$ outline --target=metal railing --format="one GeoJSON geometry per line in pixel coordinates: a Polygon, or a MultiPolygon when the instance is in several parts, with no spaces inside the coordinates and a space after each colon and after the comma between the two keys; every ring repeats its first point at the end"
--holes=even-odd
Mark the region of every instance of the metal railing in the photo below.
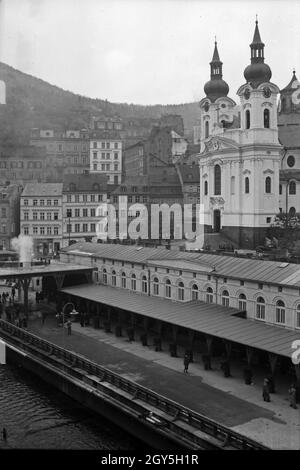
{"type": "MultiPolygon", "coordinates": [[[[80,355],[67,350],[35,335],[6,321],[0,319],[0,334],[7,336],[15,343],[17,342],[22,349],[28,349],[48,362],[56,365],[66,372],[75,377],[82,377],[86,375],[96,376],[99,380],[93,385],[97,388],[104,388],[105,382],[130,395],[132,406],[136,400],[146,403],[160,410],[170,416],[173,429],[175,425],[178,432],[181,432],[175,424],[179,421],[184,422],[208,435],[212,436],[219,441],[221,445],[225,443],[236,449],[251,450],[268,450],[269,448],[220,424],[219,423],[176,402],[134,382],[124,378],[108,369],[80,355]]],[[[116,396],[116,391],[106,388],[105,392],[116,396]]],[[[92,377],[88,377],[89,383],[92,381],[92,377]]]]}

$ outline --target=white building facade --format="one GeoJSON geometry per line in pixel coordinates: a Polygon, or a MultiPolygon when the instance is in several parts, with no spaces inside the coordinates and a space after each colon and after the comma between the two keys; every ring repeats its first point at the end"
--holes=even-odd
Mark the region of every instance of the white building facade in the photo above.
{"type": "Polygon", "coordinates": [[[233,100],[227,97],[229,90],[227,83],[222,78],[222,66],[216,45],[211,65],[211,80],[205,84],[204,90],[207,96],[200,101],[200,132],[201,136],[199,160],[201,193],[200,200],[204,207],[204,221],[208,231],[222,232],[243,247],[251,248],[260,245],[274,217],[279,211],[279,173],[282,155],[282,147],[278,139],[277,112],[277,97],[279,90],[277,86],[270,82],[271,71],[268,65],[264,63],[264,45],[261,41],[257,21],[254,36],[251,46],[251,63],[244,71],[246,82],[238,89],[239,105],[237,106],[233,100]]]}
{"type": "Polygon", "coordinates": [[[195,253],[172,253],[161,248],[157,249],[100,244],[101,245],[84,244],[71,247],[66,251],[61,253],[61,261],[98,268],[94,278],[94,283],[103,284],[141,294],[164,298],[174,302],[186,303],[199,301],[218,304],[227,307],[232,307],[244,312],[247,318],[255,321],[295,330],[300,328],[300,266],[286,263],[262,261],[195,253]],[[233,274],[227,275],[227,271],[233,274]]]}
{"type": "Polygon", "coordinates": [[[62,237],[62,191],[63,187],[62,183],[27,183],[22,193],[20,203],[20,233],[24,235],[28,235],[32,237],[34,241],[36,254],[43,256],[57,254],[61,247],[62,237]]]}

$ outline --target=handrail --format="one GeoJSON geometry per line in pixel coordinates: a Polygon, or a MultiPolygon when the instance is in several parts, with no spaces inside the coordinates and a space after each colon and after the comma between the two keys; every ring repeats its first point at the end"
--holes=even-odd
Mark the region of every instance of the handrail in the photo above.
{"type": "Polygon", "coordinates": [[[4,320],[0,319],[0,329],[5,332],[27,342],[31,346],[37,347],[48,354],[61,358],[67,362],[71,368],[75,363],[77,368],[82,369],[99,377],[104,382],[110,383],[118,388],[131,394],[134,400],[138,399],[154,406],[164,412],[172,416],[174,421],[180,420],[220,440],[225,441],[233,447],[241,449],[254,450],[267,450],[268,447],[236,432],[225,426],[197,412],[193,411],[186,407],[143,386],[122,377],[116,373],[88,359],[81,355],[65,349],[35,335],[4,320]]]}

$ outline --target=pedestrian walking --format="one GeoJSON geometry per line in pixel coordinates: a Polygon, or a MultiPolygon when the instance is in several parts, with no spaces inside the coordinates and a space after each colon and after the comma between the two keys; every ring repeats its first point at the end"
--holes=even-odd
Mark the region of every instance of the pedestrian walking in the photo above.
{"type": "Polygon", "coordinates": [[[67,334],[70,335],[71,335],[71,327],[72,329],[71,325],[71,321],[69,319],[67,322],[67,334]]]}
{"type": "Polygon", "coordinates": [[[185,353],[184,360],[184,373],[188,373],[188,369],[190,361],[190,357],[188,353],[185,353]]]}
{"type": "Polygon", "coordinates": [[[288,391],[289,392],[290,400],[290,407],[297,409],[296,400],[296,388],[294,384],[292,384],[288,391]]]}
{"type": "Polygon", "coordinates": [[[5,427],[3,427],[2,432],[2,436],[4,441],[8,440],[7,439],[7,431],[5,427]]]}
{"type": "Polygon", "coordinates": [[[270,402],[270,397],[269,386],[269,382],[267,378],[264,379],[263,388],[263,392],[262,394],[264,401],[269,402],[270,402]]]}

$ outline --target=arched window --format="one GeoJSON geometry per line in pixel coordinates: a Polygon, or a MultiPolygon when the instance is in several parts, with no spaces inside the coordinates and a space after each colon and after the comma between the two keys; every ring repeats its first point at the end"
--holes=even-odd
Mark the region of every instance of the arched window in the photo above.
{"type": "Polygon", "coordinates": [[[171,283],[169,279],[167,279],[165,285],[165,294],[166,298],[171,298],[171,283]]]}
{"type": "Polygon", "coordinates": [[[116,286],[116,272],[114,271],[112,271],[112,286],[116,286]]]}
{"type": "Polygon", "coordinates": [[[296,327],[299,328],[300,328],[300,304],[297,305],[296,314],[296,327]]]}
{"type": "Polygon", "coordinates": [[[231,179],[231,194],[234,195],[235,193],[235,176],[232,176],[231,179]]]}
{"type": "Polygon", "coordinates": [[[221,195],[221,168],[218,164],[214,166],[214,190],[215,188],[214,194],[217,195],[221,195]]]}
{"type": "Polygon", "coordinates": [[[296,211],[295,207],[291,207],[289,210],[289,215],[290,217],[294,217],[296,213],[296,211]]]}
{"type": "Polygon", "coordinates": [[[285,304],[282,300],[278,300],[276,304],[276,323],[280,323],[284,324],[285,322],[285,304]]]}
{"type": "Polygon", "coordinates": [[[195,283],[192,287],[192,300],[198,300],[198,287],[195,283]]]}
{"type": "Polygon", "coordinates": [[[121,286],[122,288],[126,288],[126,274],[123,272],[121,276],[121,286]]]}
{"type": "Polygon", "coordinates": [[[154,278],[153,281],[153,294],[155,295],[159,295],[159,283],[158,278],[154,278]]]}
{"type": "Polygon", "coordinates": [[[131,279],[131,290],[134,290],[135,292],[136,288],[136,275],[134,274],[132,274],[131,279]]]}
{"type": "Polygon", "coordinates": [[[205,123],[205,138],[208,138],[209,136],[209,123],[207,120],[205,123]]]}
{"type": "Polygon", "coordinates": [[[264,298],[260,297],[258,297],[256,303],[256,318],[261,320],[265,320],[265,302],[264,298]]]}
{"type": "Polygon", "coordinates": [[[208,195],[208,181],[205,181],[204,184],[204,194],[207,195],[208,195]]]}
{"type": "Polygon", "coordinates": [[[148,291],[148,285],[147,278],[148,277],[144,276],[142,278],[142,291],[143,293],[147,293],[148,291]]]}
{"type": "Polygon", "coordinates": [[[250,111],[248,110],[247,109],[245,113],[246,129],[250,129],[250,111]]]}
{"type": "Polygon", "coordinates": [[[250,190],[249,185],[249,179],[247,176],[245,179],[245,193],[248,194],[249,194],[250,191],[249,188],[250,190]]]}
{"type": "Polygon", "coordinates": [[[222,305],[226,307],[229,307],[229,292],[226,290],[225,289],[222,293],[222,305]]]}
{"type": "Polygon", "coordinates": [[[178,285],[178,300],[183,301],[184,299],[184,286],[183,282],[180,282],[178,285]]]}
{"type": "Polygon", "coordinates": [[[241,293],[239,296],[239,310],[244,311],[248,310],[247,309],[247,305],[246,298],[245,294],[241,293]]]}
{"type": "Polygon", "coordinates": [[[267,176],[269,177],[266,177],[265,182],[265,192],[268,194],[272,193],[271,192],[271,177],[267,176]]]}
{"type": "Polygon", "coordinates": [[[208,287],[206,291],[206,302],[209,303],[213,303],[213,289],[210,287],[208,287]]]}
{"type": "Polygon", "coordinates": [[[286,100],[287,99],[283,98],[281,100],[281,111],[285,111],[286,105],[286,100]]]}
{"type": "Polygon", "coordinates": [[[264,121],[264,128],[270,128],[270,113],[269,109],[264,109],[263,117],[264,121]]]}
{"type": "Polygon", "coordinates": [[[107,284],[107,272],[105,268],[103,270],[103,283],[106,284],[107,284]]]}
{"type": "Polygon", "coordinates": [[[289,194],[292,195],[296,195],[296,183],[295,181],[291,181],[289,184],[289,194]]]}
{"type": "Polygon", "coordinates": [[[282,195],[282,184],[280,184],[279,187],[279,194],[282,195]]]}

